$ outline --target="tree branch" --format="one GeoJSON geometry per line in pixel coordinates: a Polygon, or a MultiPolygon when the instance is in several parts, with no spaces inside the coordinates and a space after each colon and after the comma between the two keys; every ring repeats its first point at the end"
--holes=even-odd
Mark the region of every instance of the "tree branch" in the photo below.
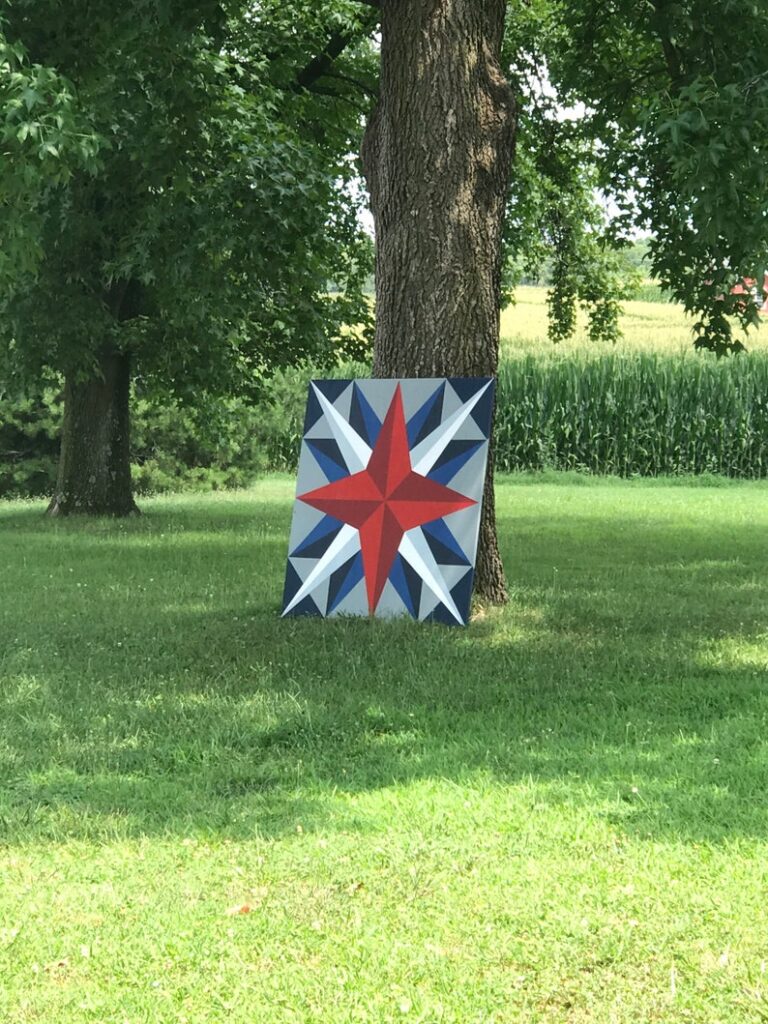
{"type": "Polygon", "coordinates": [[[675,87],[679,87],[683,81],[683,69],[679,51],[672,41],[669,23],[667,5],[665,0],[654,0],[653,5],[656,16],[656,27],[668,72],[672,83],[675,87]]]}
{"type": "Polygon", "coordinates": [[[346,103],[359,113],[364,115],[368,113],[367,108],[355,102],[348,96],[328,87],[320,85],[313,85],[306,90],[315,95],[326,96],[335,100],[346,103]]]}
{"type": "Polygon", "coordinates": [[[333,70],[332,70],[326,73],[326,77],[353,85],[358,89],[367,95],[375,99],[378,98],[378,91],[375,87],[352,76],[333,70]]]}
{"type": "Polygon", "coordinates": [[[322,52],[313,58],[296,76],[296,84],[298,88],[307,89],[328,72],[336,59],[355,37],[352,33],[344,32],[335,32],[328,41],[322,52]]]}
{"type": "MultiPolygon", "coordinates": [[[[297,90],[308,89],[319,79],[326,75],[331,69],[335,61],[351,43],[357,40],[360,36],[373,28],[376,20],[365,18],[358,31],[336,31],[331,35],[322,51],[297,73],[294,86],[297,90]]],[[[365,5],[378,9],[378,2],[368,2],[368,0],[357,0],[365,5]]]]}

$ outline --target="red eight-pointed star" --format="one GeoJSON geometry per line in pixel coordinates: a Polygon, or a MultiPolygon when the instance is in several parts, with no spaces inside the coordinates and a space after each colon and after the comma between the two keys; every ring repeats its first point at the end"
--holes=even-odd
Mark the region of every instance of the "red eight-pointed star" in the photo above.
{"type": "Polygon", "coordinates": [[[358,529],[370,612],[375,611],[405,532],[454,512],[475,505],[475,501],[456,491],[413,471],[411,466],[408,439],[400,388],[398,384],[367,466],[364,470],[298,496],[300,500],[325,513],[358,529]]]}

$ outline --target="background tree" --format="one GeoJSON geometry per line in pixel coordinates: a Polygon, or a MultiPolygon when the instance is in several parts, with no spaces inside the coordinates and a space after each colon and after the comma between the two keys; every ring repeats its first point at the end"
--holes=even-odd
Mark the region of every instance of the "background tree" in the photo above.
{"type": "Polygon", "coordinates": [[[22,105],[12,119],[14,181],[24,182],[31,201],[27,221],[13,220],[18,253],[7,271],[8,288],[0,305],[0,344],[7,374],[37,376],[45,367],[65,374],[65,412],[59,473],[50,512],[130,512],[129,395],[131,372],[179,394],[197,394],[202,389],[228,391],[253,381],[266,366],[330,346],[343,320],[366,317],[360,288],[366,272],[366,249],[344,181],[349,178],[350,131],[358,131],[359,112],[324,98],[323,126],[305,97],[314,77],[293,65],[288,89],[283,62],[297,57],[294,40],[286,53],[265,51],[276,42],[273,27],[260,40],[253,12],[205,0],[193,4],[144,0],[121,6],[16,1],[6,12],[3,27],[22,105]],[[357,301],[330,300],[325,291],[330,266],[338,282],[352,281],[357,301]],[[22,82],[42,81],[66,113],[51,126],[48,101],[22,82]],[[65,131],[76,159],[66,162],[58,138],[65,131]],[[49,175],[48,165],[57,160],[61,169],[49,175]]]}
{"type": "Polygon", "coordinates": [[[584,4],[561,0],[554,7],[561,30],[559,44],[552,50],[549,66],[564,102],[580,101],[586,105],[584,124],[600,148],[601,183],[623,208],[616,226],[639,228],[651,233],[650,262],[655,277],[696,317],[696,345],[724,354],[742,347],[732,336],[730,316],[745,326],[758,324],[757,307],[730,294],[730,288],[745,276],[761,279],[768,259],[768,215],[766,211],[768,144],[768,21],[763,4],[728,0],[655,0],[651,3],[623,0],[610,6],[590,0],[584,4]]]}
{"type": "Polygon", "coordinates": [[[511,297],[519,280],[545,278],[550,287],[548,298],[549,336],[554,343],[571,336],[575,330],[577,304],[586,310],[590,340],[614,342],[619,338],[620,301],[631,294],[638,279],[626,254],[631,245],[611,231],[610,219],[600,195],[600,167],[595,141],[577,104],[569,109],[549,78],[549,55],[562,45],[562,24],[549,0],[537,0],[508,10],[501,60],[515,92],[518,121],[516,147],[504,233],[504,298],[511,297]]]}
{"type": "MultiPolygon", "coordinates": [[[[580,131],[600,172],[595,183],[611,193],[622,208],[605,240],[619,242],[638,227],[652,233],[651,269],[688,311],[699,314],[696,344],[723,353],[739,347],[731,339],[730,314],[747,324],[757,322],[756,309],[728,293],[742,275],[761,278],[768,240],[765,204],[768,145],[768,78],[765,73],[768,23],[756,4],[738,5],[739,22],[750,19],[750,36],[727,29],[737,10],[731,0],[641,3],[628,0],[612,5],[541,0],[508,11],[503,54],[505,3],[495,0],[470,3],[462,0],[381,0],[381,94],[366,134],[364,160],[377,232],[377,315],[374,372],[383,375],[492,374],[497,365],[501,229],[515,133],[515,107],[522,122],[534,119],[532,73],[554,90],[555,106],[583,107],[580,131]],[[505,80],[506,71],[515,90],[517,104],[505,80]]],[[[483,597],[503,601],[505,589],[495,536],[490,469],[478,562],[477,589],[483,597]]],[[[560,206],[549,224],[563,254],[574,263],[573,173],[565,179],[560,206]]],[[[561,286],[572,289],[565,310],[572,309],[574,280],[561,273],[561,286]]],[[[602,304],[602,326],[615,320],[615,308],[602,304]]],[[[524,201],[517,220],[531,222],[524,201]]],[[[596,235],[581,237],[597,245],[596,235]]]]}

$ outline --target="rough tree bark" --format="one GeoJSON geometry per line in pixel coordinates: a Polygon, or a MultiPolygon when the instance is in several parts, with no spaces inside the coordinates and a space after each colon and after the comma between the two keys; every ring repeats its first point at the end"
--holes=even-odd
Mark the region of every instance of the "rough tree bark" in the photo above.
{"type": "MultiPolygon", "coordinates": [[[[498,363],[501,237],[516,125],[513,95],[499,65],[506,0],[381,0],[381,79],[379,103],[368,124],[361,155],[370,193],[377,240],[374,376],[488,376],[496,373],[498,363]]],[[[508,596],[497,542],[491,457],[486,481],[475,587],[480,597],[501,604],[508,596]]]]}
{"type": "MultiPolygon", "coordinates": [[[[47,513],[52,516],[79,514],[123,516],[139,512],[133,498],[130,462],[130,355],[106,343],[99,350],[93,376],[87,379],[70,373],[65,377],[64,416],[56,485],[47,513]]],[[[141,314],[145,301],[144,289],[137,281],[116,281],[103,295],[104,303],[116,323],[124,323],[141,314]]]]}
{"type": "Polygon", "coordinates": [[[138,512],[132,493],[130,465],[129,418],[130,363],[128,355],[105,347],[99,355],[97,375],[85,381],[70,375],[65,380],[63,427],[56,485],[48,510],[49,515],[89,514],[122,516],[138,512]]]}

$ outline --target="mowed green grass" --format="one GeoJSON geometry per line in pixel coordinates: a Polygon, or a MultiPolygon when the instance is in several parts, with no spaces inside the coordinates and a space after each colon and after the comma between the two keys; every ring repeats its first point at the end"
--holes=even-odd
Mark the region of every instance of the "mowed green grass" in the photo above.
{"type": "Polygon", "coordinates": [[[400,622],[280,620],[278,614],[293,482],[273,476],[247,493],[145,500],[143,517],[127,522],[45,522],[39,504],[0,505],[0,1022],[13,1024],[258,1022],[516,1024],[520,1022],[747,1022],[768,1020],[768,488],[764,483],[631,482],[554,476],[503,478],[498,486],[501,538],[513,597],[506,610],[481,613],[465,631],[400,622]]]}
{"type": "MultiPolygon", "coordinates": [[[[554,346],[547,338],[548,317],[546,303],[547,289],[543,287],[519,287],[515,293],[515,302],[504,309],[501,315],[502,355],[534,354],[541,356],[566,356],[570,354],[588,352],[597,355],[615,349],[611,344],[590,342],[586,330],[587,319],[583,312],[579,311],[577,329],[572,339],[554,346]]],[[[668,354],[687,353],[693,354],[692,318],[687,316],[680,305],[660,302],[632,301],[622,303],[620,326],[622,336],[615,348],[622,352],[656,352],[668,354]]],[[[760,328],[746,333],[734,328],[734,336],[742,341],[749,351],[768,351],[768,317],[762,316],[760,328]]]]}

